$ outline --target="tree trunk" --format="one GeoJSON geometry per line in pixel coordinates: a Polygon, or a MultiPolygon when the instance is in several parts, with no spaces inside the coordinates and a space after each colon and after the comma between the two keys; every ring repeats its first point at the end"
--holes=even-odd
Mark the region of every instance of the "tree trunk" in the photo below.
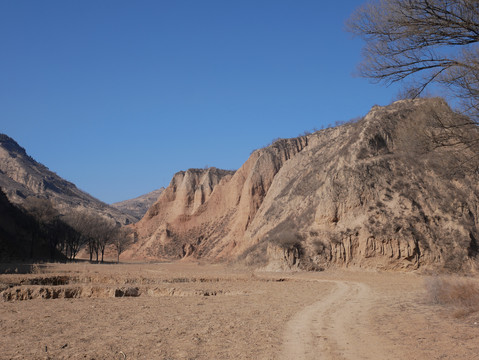
{"type": "Polygon", "coordinates": [[[30,259],[33,259],[34,249],[35,238],[35,234],[33,232],[31,236],[30,251],[30,259]]]}

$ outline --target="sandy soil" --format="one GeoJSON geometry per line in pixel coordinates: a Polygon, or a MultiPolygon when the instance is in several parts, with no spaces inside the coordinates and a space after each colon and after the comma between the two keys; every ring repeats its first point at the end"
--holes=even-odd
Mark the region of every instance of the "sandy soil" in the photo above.
{"type": "Polygon", "coordinates": [[[424,285],[428,277],[412,274],[353,271],[330,271],[319,273],[265,273],[216,265],[174,264],[124,264],[120,265],[48,264],[36,268],[33,274],[0,275],[1,294],[0,309],[0,359],[407,359],[479,359],[479,320],[477,316],[456,317],[453,309],[431,304],[428,300],[424,285]]]}

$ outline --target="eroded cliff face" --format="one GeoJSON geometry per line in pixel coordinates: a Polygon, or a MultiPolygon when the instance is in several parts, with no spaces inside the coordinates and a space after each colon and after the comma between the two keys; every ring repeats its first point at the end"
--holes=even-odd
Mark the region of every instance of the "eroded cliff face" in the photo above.
{"type": "Polygon", "coordinates": [[[303,149],[307,144],[307,137],[301,138],[280,140],[268,148],[255,151],[241,168],[235,172],[213,168],[201,170],[195,169],[177,173],[158,200],[135,227],[139,240],[124,256],[136,258],[151,258],[165,256],[179,258],[186,256],[203,257],[215,259],[228,259],[238,255],[253,243],[242,240],[246,230],[258,211],[268,191],[275,176],[285,162],[303,149]]]}
{"type": "Polygon", "coordinates": [[[255,151],[244,165],[235,173],[224,174],[218,181],[210,181],[207,194],[203,196],[203,177],[209,170],[199,175],[177,174],[165,192],[137,226],[139,240],[129,255],[160,257],[195,257],[213,259],[238,259],[260,266],[317,269],[332,266],[352,266],[392,269],[415,269],[421,267],[437,267],[454,271],[476,269],[479,248],[478,215],[479,192],[475,159],[478,152],[471,148],[455,144],[457,140],[479,139],[476,125],[464,125],[465,119],[452,112],[442,99],[422,99],[397,102],[387,107],[374,107],[364,119],[295,139],[281,140],[266,148],[255,151]],[[451,129],[457,132],[451,137],[451,129]]]}
{"type": "MultiPolygon", "coordinates": [[[[474,155],[464,147],[441,147],[436,140],[444,134],[442,125],[463,123],[463,119],[454,114],[441,99],[398,102],[387,107],[376,107],[361,121],[314,134],[309,142],[310,146],[282,168],[263,203],[257,218],[245,235],[268,247],[276,246],[286,250],[296,245],[300,248],[302,265],[308,269],[340,265],[395,269],[413,269],[423,266],[431,266],[453,270],[474,268],[477,255],[478,223],[478,200],[477,173],[460,164],[474,155]],[[281,183],[285,179],[292,179],[287,183],[281,183]]],[[[477,137],[477,130],[470,128],[471,136],[477,137]]]]}

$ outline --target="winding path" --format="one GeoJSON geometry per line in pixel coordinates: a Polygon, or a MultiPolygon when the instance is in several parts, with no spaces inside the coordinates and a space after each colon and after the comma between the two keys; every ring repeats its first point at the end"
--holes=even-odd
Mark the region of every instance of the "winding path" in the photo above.
{"type": "Polygon", "coordinates": [[[374,299],[372,291],[366,284],[342,281],[331,281],[334,285],[332,291],[324,296],[321,300],[303,309],[292,318],[287,324],[284,335],[282,354],[282,359],[345,359],[349,360],[368,359],[392,359],[391,355],[383,345],[379,336],[372,329],[368,315],[368,311],[374,304],[374,299]]]}

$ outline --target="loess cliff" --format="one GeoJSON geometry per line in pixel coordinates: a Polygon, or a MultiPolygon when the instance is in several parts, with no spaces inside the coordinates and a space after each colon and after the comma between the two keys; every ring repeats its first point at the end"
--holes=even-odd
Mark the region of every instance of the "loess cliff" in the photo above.
{"type": "Polygon", "coordinates": [[[361,120],[296,138],[279,140],[268,147],[255,151],[240,169],[235,172],[214,169],[193,169],[176,174],[169,185],[135,228],[137,240],[128,251],[130,258],[203,258],[211,260],[241,260],[249,264],[270,268],[290,268],[319,269],[332,266],[352,266],[389,269],[416,269],[422,267],[439,268],[454,271],[476,269],[479,249],[478,207],[479,201],[477,150],[467,144],[473,144],[479,137],[476,126],[453,112],[442,99],[401,100],[386,107],[375,107],[361,120]]]}

